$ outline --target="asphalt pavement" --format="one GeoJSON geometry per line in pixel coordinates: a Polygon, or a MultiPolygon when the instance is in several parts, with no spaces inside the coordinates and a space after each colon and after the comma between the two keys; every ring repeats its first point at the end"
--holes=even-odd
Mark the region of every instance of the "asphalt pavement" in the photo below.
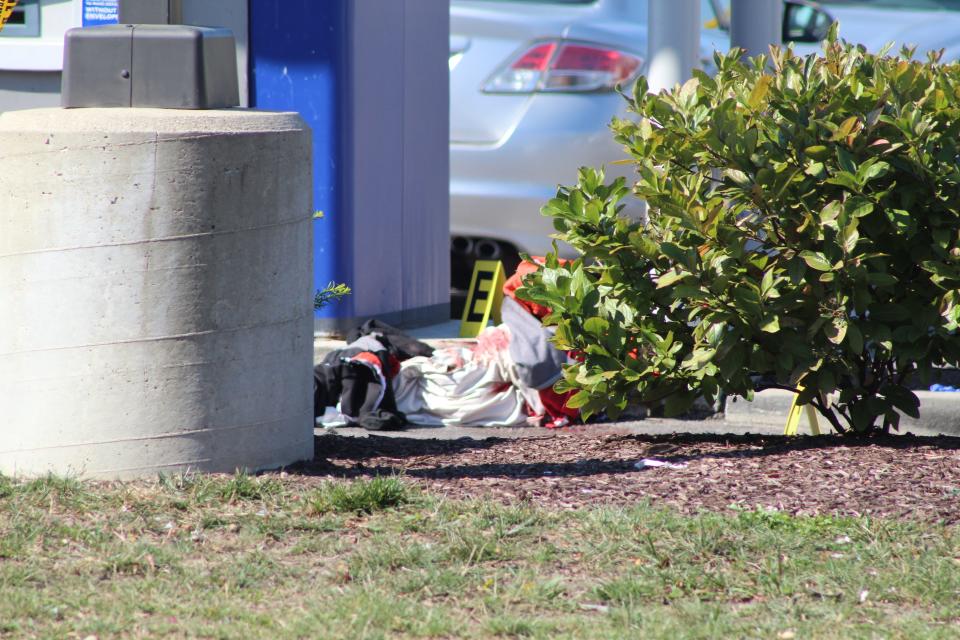
{"type": "Polygon", "coordinates": [[[331,429],[316,428],[316,435],[334,434],[355,437],[366,437],[370,435],[419,439],[430,439],[453,440],[464,438],[479,440],[491,438],[523,438],[550,437],[565,431],[585,431],[600,435],[619,434],[646,434],[667,435],[677,433],[723,434],[762,434],[777,435],[783,433],[783,424],[778,427],[729,422],[720,415],[714,417],[692,420],[682,420],[658,418],[648,418],[641,420],[617,421],[573,426],[557,430],[534,426],[506,427],[444,427],[411,425],[400,431],[383,431],[371,432],[355,427],[338,427],[331,429]]]}

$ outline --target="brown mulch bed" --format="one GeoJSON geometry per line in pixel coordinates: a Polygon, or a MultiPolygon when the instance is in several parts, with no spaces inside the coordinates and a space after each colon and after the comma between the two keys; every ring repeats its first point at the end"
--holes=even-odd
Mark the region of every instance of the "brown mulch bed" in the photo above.
{"type": "Polygon", "coordinates": [[[634,503],[644,499],[689,513],[701,510],[724,510],[733,505],[774,507],[793,514],[828,514],[918,519],[954,523],[960,521],[960,438],[897,436],[859,441],[835,436],[792,438],[752,435],[623,435],[584,428],[528,438],[448,441],[376,436],[362,438],[328,435],[317,437],[317,458],[296,471],[309,476],[345,478],[401,473],[428,490],[456,498],[488,497],[505,502],[528,500],[540,505],[563,508],[634,503]],[[645,458],[686,464],[685,468],[636,468],[636,463],[645,458]]]}

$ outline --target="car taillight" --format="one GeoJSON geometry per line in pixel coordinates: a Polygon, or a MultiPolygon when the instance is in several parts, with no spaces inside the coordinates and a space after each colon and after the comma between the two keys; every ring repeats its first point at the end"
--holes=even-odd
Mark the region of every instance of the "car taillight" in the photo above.
{"type": "Polygon", "coordinates": [[[512,60],[484,84],[483,91],[490,93],[577,92],[608,91],[629,80],[635,75],[642,63],[641,59],[631,54],[601,46],[581,43],[552,41],[536,43],[512,60]]]}

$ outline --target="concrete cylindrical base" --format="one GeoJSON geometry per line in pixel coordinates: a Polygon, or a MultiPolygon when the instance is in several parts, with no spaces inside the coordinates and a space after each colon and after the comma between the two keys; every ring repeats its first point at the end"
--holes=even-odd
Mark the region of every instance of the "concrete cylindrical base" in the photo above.
{"type": "Polygon", "coordinates": [[[312,457],[312,315],[311,147],[309,131],[297,114],[235,110],[190,112],[146,109],[46,109],[0,114],[0,473],[24,475],[52,473],[102,477],[131,477],[187,470],[226,471],[275,467],[312,457]]]}

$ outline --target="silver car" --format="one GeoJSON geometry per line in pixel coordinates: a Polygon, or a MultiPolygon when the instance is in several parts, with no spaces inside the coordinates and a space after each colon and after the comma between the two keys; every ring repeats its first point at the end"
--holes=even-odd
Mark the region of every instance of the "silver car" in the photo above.
{"type": "MultiPolygon", "coordinates": [[[[820,51],[820,42],[833,22],[839,22],[840,37],[848,41],[864,45],[869,51],[877,51],[887,43],[894,43],[896,52],[902,44],[916,46],[918,53],[944,48],[944,60],[960,60],[960,0],[816,0],[786,0],[784,13],[783,38],[785,42],[793,42],[795,52],[801,55],[820,51]]],[[[710,0],[703,8],[711,11],[712,25],[727,30],[729,23],[730,0],[710,0]]]]}
{"type": "Polygon", "coordinates": [[[503,258],[509,271],[516,263],[518,251],[541,255],[550,248],[551,221],[539,215],[539,208],[554,195],[558,183],[575,181],[577,167],[607,165],[610,170],[629,170],[609,163],[625,156],[607,129],[612,116],[625,114],[625,101],[613,90],[618,83],[628,85],[643,69],[646,46],[646,0],[452,0],[451,11],[450,92],[451,209],[453,288],[466,288],[474,258],[503,258]]]}
{"type": "MultiPolygon", "coordinates": [[[[450,105],[452,276],[454,290],[467,288],[474,258],[502,258],[510,271],[520,250],[537,256],[550,248],[551,221],[539,215],[539,208],[554,195],[557,183],[573,183],[578,167],[606,165],[608,175],[629,174],[629,166],[610,164],[625,156],[607,129],[611,118],[625,114],[625,101],[613,90],[618,83],[628,86],[644,70],[648,8],[646,0],[451,0],[450,105]]],[[[795,42],[798,53],[816,50],[832,21],[841,21],[841,36],[876,50],[887,41],[919,44],[921,49],[946,47],[948,59],[960,56],[960,0],[785,0],[784,37],[795,42]]],[[[728,49],[729,0],[702,0],[702,55],[707,65],[713,49],[728,49]]],[[[643,204],[634,200],[628,213],[640,214],[643,204]]]]}

